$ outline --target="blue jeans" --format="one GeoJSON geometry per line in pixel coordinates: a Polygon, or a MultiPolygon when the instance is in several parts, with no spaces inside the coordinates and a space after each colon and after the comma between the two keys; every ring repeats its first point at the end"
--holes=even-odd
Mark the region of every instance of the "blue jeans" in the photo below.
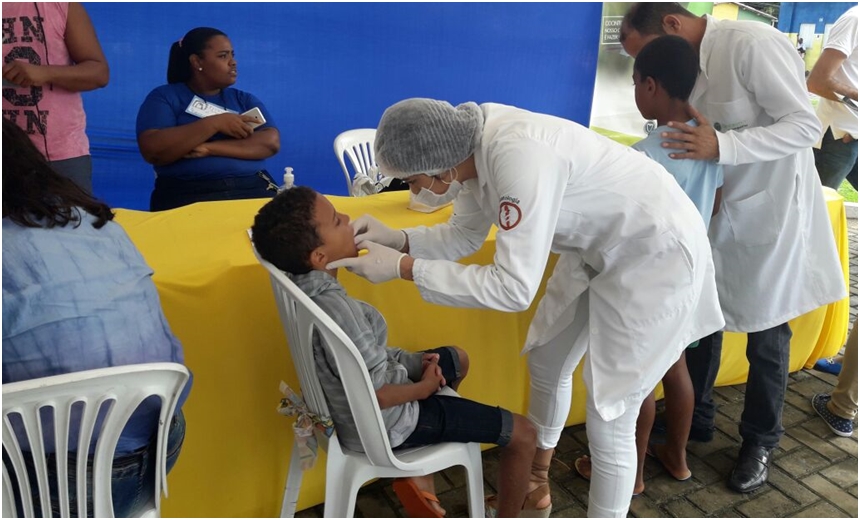
{"type": "MultiPolygon", "coordinates": [[[[439,395],[433,395],[426,399],[418,401],[419,407],[419,416],[415,430],[398,448],[405,448],[437,444],[444,442],[478,442],[497,445],[503,447],[510,442],[513,432],[513,417],[510,411],[498,407],[494,407],[458,397],[439,395]]],[[[440,354],[439,365],[448,384],[460,379],[459,359],[455,350],[449,346],[425,351],[440,354]]]]}
{"type": "Polygon", "coordinates": [[[92,159],[90,155],[83,156],[50,162],[51,167],[62,176],[72,180],[87,193],[92,195],[92,159]]]}
{"type": "Polygon", "coordinates": [[[815,163],[822,185],[837,189],[846,178],[852,186],[857,190],[858,143],[856,139],[846,143],[839,139],[834,139],[831,129],[829,127],[823,138],[820,150],[813,148],[815,163]]]}
{"type": "Polygon", "coordinates": [[[419,402],[419,416],[415,430],[398,448],[405,448],[437,444],[445,442],[477,442],[496,445],[503,447],[510,443],[513,432],[513,417],[510,411],[498,407],[494,407],[458,397],[441,395],[434,395],[419,402]]]}
{"type": "MultiPolygon", "coordinates": [[[[781,420],[788,376],[791,330],[787,322],[774,328],[748,334],[746,353],[750,366],[745,395],[744,408],[739,429],[744,444],[771,448],[777,446],[784,431],[781,420]]],[[[694,389],[695,406],[692,427],[696,429],[713,429],[716,409],[713,399],[713,390],[720,363],[722,344],[722,332],[717,332],[700,340],[698,348],[686,350],[687,363],[694,389]]]]}
{"type": "MultiPolygon", "coordinates": [[[[156,437],[148,445],[130,454],[119,456],[114,459],[111,479],[113,504],[115,517],[128,517],[140,510],[155,494],[155,473],[157,469],[156,437]]],[[[182,411],[178,410],[172,420],[167,439],[166,469],[169,473],[178,458],[184,440],[186,425],[182,411]]],[[[56,456],[51,454],[47,456],[48,468],[48,478],[50,483],[53,517],[60,517],[60,511],[56,483],[56,456]]],[[[71,516],[77,516],[77,508],[76,485],[74,479],[76,464],[76,454],[70,453],[68,459],[70,510],[71,516]]],[[[25,454],[25,460],[33,491],[34,511],[36,517],[42,516],[32,459],[25,454]]],[[[92,487],[88,488],[88,517],[93,517],[92,487]]],[[[4,463],[9,465],[13,488],[17,493],[18,487],[11,466],[4,453],[4,463]]],[[[19,518],[23,516],[23,509],[17,496],[16,503],[19,518]]],[[[91,458],[88,462],[88,477],[92,475],[91,458]]]]}

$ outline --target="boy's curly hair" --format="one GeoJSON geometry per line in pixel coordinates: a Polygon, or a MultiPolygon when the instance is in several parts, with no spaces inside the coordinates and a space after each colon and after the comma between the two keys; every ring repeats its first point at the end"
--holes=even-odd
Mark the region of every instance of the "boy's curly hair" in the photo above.
{"type": "Polygon", "coordinates": [[[651,77],[656,83],[660,84],[670,97],[682,101],[687,101],[693,91],[699,72],[699,60],[698,55],[691,45],[682,37],[671,35],[667,35],[656,38],[643,47],[635,59],[634,68],[639,73],[642,80],[651,77]]]}
{"type": "Polygon", "coordinates": [[[323,243],[317,232],[314,217],[314,210],[317,193],[313,189],[299,186],[288,189],[280,193],[261,208],[255,218],[252,230],[254,244],[261,257],[283,271],[293,274],[305,274],[312,270],[309,261],[311,252],[323,243]]]}

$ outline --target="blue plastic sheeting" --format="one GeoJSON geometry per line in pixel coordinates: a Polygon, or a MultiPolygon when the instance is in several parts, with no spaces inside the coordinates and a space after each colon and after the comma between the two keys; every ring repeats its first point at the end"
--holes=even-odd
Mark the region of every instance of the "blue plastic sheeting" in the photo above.
{"type": "Polygon", "coordinates": [[[116,207],[147,209],[154,178],[152,167],[143,161],[136,144],[135,121],[140,104],[151,89],[165,83],[169,46],[195,26],[212,26],[228,34],[236,51],[239,78],[234,87],[254,93],[265,103],[278,124],[281,137],[281,151],[266,162],[270,172],[279,180],[285,166],[294,166],[297,184],[307,185],[326,194],[346,195],[348,189],[332,147],[336,135],[351,128],[376,127],[384,108],[407,97],[434,97],[456,103],[467,101],[504,103],[568,118],[587,126],[591,108],[600,29],[602,3],[502,4],[362,3],[85,3],[111,68],[110,84],[104,89],[84,94],[93,159],[95,194],[116,207]]]}

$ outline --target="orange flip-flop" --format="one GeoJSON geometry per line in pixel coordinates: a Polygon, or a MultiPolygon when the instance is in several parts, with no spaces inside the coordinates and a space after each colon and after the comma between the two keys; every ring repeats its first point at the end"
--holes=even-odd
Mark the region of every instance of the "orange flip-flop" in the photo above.
{"type": "Polygon", "coordinates": [[[428,492],[420,490],[414,482],[410,479],[401,478],[394,480],[393,489],[409,517],[416,518],[443,518],[441,514],[430,506],[428,500],[438,504],[439,500],[436,496],[428,492]]]}

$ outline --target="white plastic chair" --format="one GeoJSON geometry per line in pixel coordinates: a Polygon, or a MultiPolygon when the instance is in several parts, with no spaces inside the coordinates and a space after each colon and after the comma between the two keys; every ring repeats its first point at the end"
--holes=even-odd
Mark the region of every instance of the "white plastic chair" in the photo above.
{"type": "Polygon", "coordinates": [[[92,458],[91,493],[95,517],[114,517],[111,490],[111,472],[115,449],[123,428],[140,403],[149,396],[159,396],[162,402],[157,435],[157,449],[155,493],[148,504],[139,514],[144,517],[156,517],[160,515],[161,491],[167,496],[166,468],[167,435],[179,396],[189,377],[189,372],[183,365],[175,363],[149,363],[90,370],[12,383],[3,385],[3,449],[9,457],[19,488],[14,491],[6,465],[3,464],[3,497],[2,512],[4,518],[16,516],[15,491],[20,496],[25,517],[34,517],[33,499],[24,454],[12,424],[23,425],[35,468],[39,499],[43,516],[51,517],[51,504],[46,456],[46,437],[54,439],[56,457],[59,506],[62,517],[70,517],[68,474],[69,436],[73,406],[79,421],[77,452],[75,482],[79,517],[87,517],[87,468],[91,441],[95,432],[98,438],[92,458]],[[53,430],[42,424],[41,409],[52,408],[53,430]],[[102,405],[107,409],[99,430],[94,432],[102,405]]]}
{"type": "MultiPolygon", "coordinates": [[[[327,315],[282,272],[259,256],[255,250],[258,260],[269,272],[279,313],[299,379],[304,400],[310,410],[320,415],[331,416],[316,373],[312,342],[314,331],[319,333],[324,343],[330,348],[345,387],[346,393],[365,453],[350,451],[340,446],[336,431],[329,439],[317,431],[318,442],[327,452],[324,517],[353,517],[357,493],[361,485],[370,479],[423,476],[460,464],[466,468],[470,516],[484,518],[483,476],[480,445],[476,443],[446,443],[413,449],[392,450],[368,371],[356,347],[335,322],[327,315]]],[[[281,518],[294,517],[302,477],[298,448],[294,443],[281,511],[281,518]]]]}
{"type": "Polygon", "coordinates": [[[376,129],[366,128],[349,130],[338,135],[334,141],[334,151],[342,168],[350,195],[358,196],[362,193],[357,193],[353,186],[355,178],[361,175],[368,177],[372,183],[376,183],[376,166],[373,144],[375,137],[376,129]],[[355,174],[351,175],[344,158],[344,154],[348,155],[355,174]]]}

